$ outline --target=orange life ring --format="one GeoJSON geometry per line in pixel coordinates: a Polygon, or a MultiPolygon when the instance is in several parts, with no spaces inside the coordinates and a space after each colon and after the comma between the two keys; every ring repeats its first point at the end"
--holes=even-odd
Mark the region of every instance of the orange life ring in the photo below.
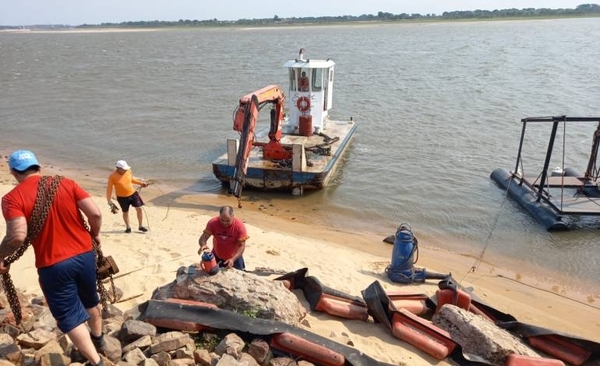
{"type": "Polygon", "coordinates": [[[311,106],[309,97],[303,96],[298,99],[296,104],[298,109],[302,112],[305,112],[309,110],[311,106]]]}

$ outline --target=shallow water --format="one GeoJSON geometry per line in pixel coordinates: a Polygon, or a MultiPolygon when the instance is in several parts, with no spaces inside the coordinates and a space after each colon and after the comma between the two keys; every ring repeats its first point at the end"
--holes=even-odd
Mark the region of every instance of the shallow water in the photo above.
{"type": "MultiPolygon", "coordinates": [[[[282,64],[304,47],[308,58],[331,58],[337,63],[333,118],[353,117],[360,126],[331,187],[299,197],[247,191],[247,199],[262,201],[298,215],[315,224],[388,235],[403,221],[444,248],[478,255],[484,250],[596,282],[600,261],[597,226],[566,233],[548,233],[488,178],[495,168],[513,169],[523,117],[542,115],[596,116],[598,112],[597,61],[600,57],[600,23],[597,19],[345,26],[271,29],[206,29],[111,33],[0,33],[0,151],[7,153],[16,148],[32,148],[45,163],[77,168],[103,181],[117,159],[126,159],[138,175],[187,192],[202,194],[225,194],[212,174],[211,162],[225,151],[225,139],[237,136],[232,130],[232,114],[239,96],[274,82],[286,86],[287,76],[282,64]]],[[[585,170],[595,125],[567,131],[571,139],[564,165],[585,170]]],[[[548,132],[540,129],[528,132],[528,147],[533,155],[544,153],[548,132]]],[[[535,170],[535,159],[523,163],[535,170]]]]}

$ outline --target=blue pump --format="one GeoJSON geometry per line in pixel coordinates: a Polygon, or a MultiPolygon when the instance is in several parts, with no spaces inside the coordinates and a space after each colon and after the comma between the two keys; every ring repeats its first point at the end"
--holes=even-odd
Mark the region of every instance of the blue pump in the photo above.
{"type": "Polygon", "coordinates": [[[391,281],[400,283],[409,284],[416,282],[425,282],[426,279],[445,279],[451,275],[432,272],[428,272],[425,268],[415,268],[414,265],[418,259],[418,240],[414,235],[410,226],[408,223],[401,223],[396,231],[394,244],[392,252],[391,264],[385,270],[391,281]]]}

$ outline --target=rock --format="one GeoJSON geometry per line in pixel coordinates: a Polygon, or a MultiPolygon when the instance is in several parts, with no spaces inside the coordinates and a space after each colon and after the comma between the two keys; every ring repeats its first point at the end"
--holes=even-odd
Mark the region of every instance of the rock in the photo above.
{"type": "Polygon", "coordinates": [[[114,362],[118,362],[122,355],[122,349],[121,344],[117,338],[105,334],[104,338],[106,342],[107,346],[106,348],[105,355],[110,361],[114,362]]]}
{"type": "Polygon", "coordinates": [[[20,334],[17,338],[18,343],[21,347],[32,348],[37,350],[43,347],[47,343],[52,340],[56,340],[57,338],[56,334],[52,332],[45,329],[39,328],[41,329],[35,329],[28,334],[20,334]]]}
{"type": "Polygon", "coordinates": [[[247,353],[242,353],[239,358],[237,362],[241,365],[254,366],[260,366],[258,362],[250,355],[247,353]]]}
{"type": "Polygon", "coordinates": [[[15,340],[22,330],[19,328],[11,324],[1,324],[0,327],[0,333],[4,333],[10,336],[15,340]]]}
{"type": "Polygon", "coordinates": [[[272,319],[295,325],[306,316],[306,310],[294,294],[282,286],[279,282],[266,279],[251,273],[232,269],[219,271],[216,275],[211,276],[199,271],[194,273],[184,270],[179,270],[176,281],[155,291],[153,299],[164,300],[169,297],[192,300],[214,304],[222,309],[233,311],[251,317],[266,319],[272,319]]]}
{"type": "Polygon", "coordinates": [[[7,334],[0,334],[0,359],[8,361],[15,365],[23,365],[24,361],[24,358],[21,350],[13,339],[7,334]]]}
{"type": "Polygon", "coordinates": [[[153,344],[150,347],[150,353],[153,354],[163,351],[168,352],[173,351],[186,345],[190,343],[194,343],[193,339],[190,338],[189,334],[185,334],[181,332],[174,331],[162,334],[156,336],[153,344]]]}
{"type": "Polygon", "coordinates": [[[36,320],[33,325],[34,328],[42,328],[51,331],[57,327],[56,321],[53,317],[50,311],[47,307],[43,307],[39,305],[35,305],[41,308],[39,313],[37,316],[36,320]]]}
{"type": "Polygon", "coordinates": [[[239,366],[237,361],[234,357],[227,354],[223,354],[225,355],[222,355],[218,362],[217,362],[215,366],[239,366]]]}
{"type": "Polygon", "coordinates": [[[169,360],[168,366],[195,366],[195,363],[193,359],[174,359],[170,361],[169,360]]]}
{"type": "Polygon", "coordinates": [[[272,353],[271,353],[269,344],[264,340],[260,338],[255,338],[257,339],[252,340],[248,348],[248,353],[260,364],[264,364],[269,361],[272,357],[272,353]]]}
{"type": "Polygon", "coordinates": [[[34,356],[35,364],[38,365],[50,366],[51,365],[67,365],[71,363],[71,359],[64,354],[64,351],[57,341],[53,340],[50,341],[36,352],[34,356]]]}
{"type": "Polygon", "coordinates": [[[174,353],[174,359],[194,359],[193,351],[186,349],[177,349],[174,353]]]}
{"type": "Polygon", "coordinates": [[[221,356],[225,354],[230,355],[236,359],[238,359],[240,355],[242,350],[245,346],[244,342],[238,335],[234,333],[230,333],[224,338],[220,342],[215,349],[216,353],[221,356]]]}
{"type": "Polygon", "coordinates": [[[103,319],[103,329],[105,334],[110,335],[116,337],[118,337],[124,322],[122,318],[120,317],[114,317],[116,318],[103,319]]]}
{"type": "Polygon", "coordinates": [[[297,362],[294,360],[290,358],[286,357],[275,357],[277,358],[272,358],[269,362],[269,366],[298,366],[297,362]]]}
{"type": "MultiPolygon", "coordinates": [[[[119,361],[119,362],[115,364],[118,366],[137,366],[134,364],[132,364],[125,361],[119,361]]],[[[73,366],[75,365],[70,365],[73,366]]]]}
{"type": "Polygon", "coordinates": [[[209,353],[208,350],[202,349],[198,349],[193,352],[194,357],[194,361],[201,366],[210,366],[211,358],[209,353]]]}
{"type": "Polygon", "coordinates": [[[126,362],[137,365],[138,364],[145,360],[146,358],[144,354],[140,349],[136,348],[124,354],[123,358],[126,362]]]}
{"type": "Polygon", "coordinates": [[[156,361],[159,366],[167,366],[169,361],[171,360],[171,357],[169,353],[162,351],[152,355],[151,358],[156,361]]]}
{"type": "Polygon", "coordinates": [[[477,355],[497,365],[504,365],[506,357],[510,354],[515,354],[539,357],[541,356],[526,345],[517,338],[505,330],[500,328],[479,315],[474,314],[451,304],[446,304],[439,310],[441,311],[433,316],[433,323],[449,332],[453,340],[460,344],[465,352],[477,355]]]}
{"type": "Polygon", "coordinates": [[[128,344],[146,335],[151,336],[155,336],[157,331],[155,326],[138,320],[128,320],[123,323],[120,331],[118,337],[123,344],[128,344]]]}
{"type": "Polygon", "coordinates": [[[129,352],[135,348],[138,348],[142,350],[149,347],[152,343],[152,339],[150,335],[146,335],[126,345],[122,350],[123,353],[129,352]]]}

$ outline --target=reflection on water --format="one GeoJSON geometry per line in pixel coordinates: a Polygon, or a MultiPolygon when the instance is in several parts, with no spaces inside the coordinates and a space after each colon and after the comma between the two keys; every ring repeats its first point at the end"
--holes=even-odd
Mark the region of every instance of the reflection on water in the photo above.
{"type": "MultiPolygon", "coordinates": [[[[548,233],[540,226],[488,178],[495,168],[513,169],[523,117],[543,115],[597,115],[600,86],[590,83],[590,75],[596,75],[600,40],[600,23],[593,19],[543,21],[489,22],[292,28],[272,29],[205,29],[146,32],[67,34],[0,34],[0,80],[3,90],[0,100],[0,146],[4,153],[17,148],[30,148],[50,164],[75,167],[104,179],[117,159],[127,159],[136,174],[190,192],[225,194],[212,172],[211,161],[225,152],[225,139],[237,136],[232,129],[232,114],[241,95],[274,82],[286,86],[287,76],[282,63],[296,56],[299,48],[305,47],[307,57],[330,58],[337,62],[332,119],[355,117],[358,131],[330,188],[300,197],[246,191],[244,199],[271,203],[310,222],[347,230],[357,230],[387,235],[401,222],[409,222],[415,230],[451,250],[470,248],[470,255],[478,255],[486,244],[488,251],[593,280],[600,262],[596,227],[569,233],[548,233]],[[300,45],[298,39],[311,41],[300,45]]],[[[569,166],[584,170],[589,152],[592,131],[579,127],[565,135],[572,136],[569,166]]],[[[532,130],[528,147],[534,154],[546,143],[546,133],[532,130]]]]}

